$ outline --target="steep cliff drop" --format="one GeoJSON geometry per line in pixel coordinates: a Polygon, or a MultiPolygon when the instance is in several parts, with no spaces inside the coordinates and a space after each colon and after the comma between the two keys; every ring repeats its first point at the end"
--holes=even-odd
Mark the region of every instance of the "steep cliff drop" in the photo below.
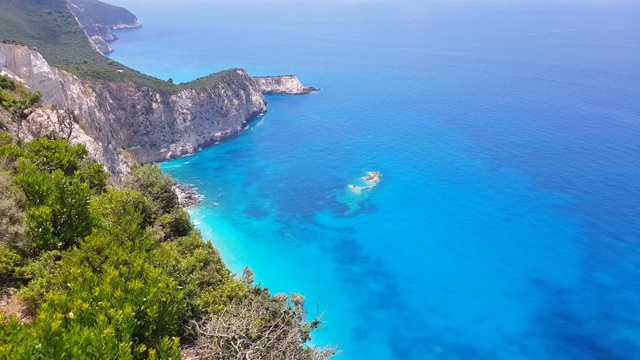
{"type": "Polygon", "coordinates": [[[115,51],[107,44],[119,38],[111,31],[123,29],[138,28],[142,26],[135,15],[124,8],[115,6],[96,0],[67,0],[67,6],[82,28],[96,50],[104,54],[115,51]]]}
{"type": "Polygon", "coordinates": [[[282,76],[274,76],[252,77],[263,94],[272,94],[295,95],[300,95],[312,93],[321,90],[313,87],[305,87],[299,80],[296,75],[286,75],[282,76]]]}
{"type": "MultiPolygon", "coordinates": [[[[127,176],[131,158],[143,163],[160,161],[189,154],[205,146],[231,138],[247,127],[247,121],[266,113],[266,104],[260,89],[244,70],[234,69],[212,75],[188,84],[177,86],[174,92],[165,93],[128,82],[102,82],[79,78],[71,73],[50,66],[39,53],[24,46],[0,43],[0,69],[25,83],[32,91],[39,90],[43,91],[43,104],[51,106],[35,113],[28,119],[23,131],[31,131],[22,135],[23,139],[45,135],[51,132],[69,138],[72,142],[85,144],[94,158],[104,165],[113,176],[113,181],[118,182],[127,176]],[[65,116],[66,111],[70,111],[74,116],[65,116]]],[[[9,122],[4,126],[11,130],[13,125],[9,122]]]]}

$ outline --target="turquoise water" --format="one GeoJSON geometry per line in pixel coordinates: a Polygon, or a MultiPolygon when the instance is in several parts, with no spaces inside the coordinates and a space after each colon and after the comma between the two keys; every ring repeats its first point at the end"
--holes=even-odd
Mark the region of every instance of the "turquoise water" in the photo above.
{"type": "Polygon", "coordinates": [[[194,184],[207,199],[191,213],[199,229],[220,249],[225,261],[235,273],[250,265],[258,281],[273,291],[304,293],[310,315],[324,314],[324,327],[314,338],[318,344],[339,344],[344,359],[640,359],[640,115],[640,5],[615,2],[482,3],[405,1],[401,2],[330,1],[305,4],[290,1],[234,2],[185,1],[178,5],[147,0],[116,0],[137,14],[145,28],[120,32],[112,57],[145,73],[184,82],[225,68],[244,67],[253,75],[297,74],[305,84],[323,89],[320,93],[300,97],[268,96],[269,114],[252,122],[251,127],[236,138],[189,157],[161,164],[163,169],[181,182],[194,184]],[[365,185],[360,178],[370,171],[381,171],[382,179],[376,187],[355,194],[347,185],[365,185]]]}

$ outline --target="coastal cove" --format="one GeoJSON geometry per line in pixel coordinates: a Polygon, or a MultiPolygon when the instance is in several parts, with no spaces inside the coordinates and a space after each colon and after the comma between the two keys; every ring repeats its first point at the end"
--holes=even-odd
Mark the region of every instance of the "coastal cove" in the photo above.
{"type": "Polygon", "coordinates": [[[192,184],[205,197],[201,205],[189,210],[196,225],[220,250],[225,263],[237,274],[251,266],[257,281],[274,292],[296,292],[305,295],[310,316],[324,312],[324,328],[318,332],[313,342],[340,345],[340,359],[625,359],[639,355],[640,277],[640,162],[638,158],[640,77],[639,26],[629,14],[640,16],[639,5],[622,3],[614,5],[504,4],[459,6],[415,1],[367,3],[334,1],[329,5],[271,1],[251,3],[185,1],[178,4],[145,0],[114,0],[138,16],[143,28],[119,31],[111,58],[139,71],[181,83],[224,69],[244,68],[252,76],[295,73],[305,85],[323,89],[304,96],[265,95],[269,110],[234,138],[179,159],[161,163],[162,169],[181,183],[192,184]],[[383,174],[375,188],[355,195],[348,184],[360,185],[369,170],[383,174]]]}

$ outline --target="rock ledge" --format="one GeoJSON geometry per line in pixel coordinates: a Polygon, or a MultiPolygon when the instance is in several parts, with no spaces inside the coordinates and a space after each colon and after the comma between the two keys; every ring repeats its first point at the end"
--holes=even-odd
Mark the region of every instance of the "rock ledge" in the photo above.
{"type": "Polygon", "coordinates": [[[282,76],[267,76],[253,77],[256,84],[263,94],[299,95],[309,94],[321,90],[313,87],[305,87],[295,75],[284,75],[282,76]]]}

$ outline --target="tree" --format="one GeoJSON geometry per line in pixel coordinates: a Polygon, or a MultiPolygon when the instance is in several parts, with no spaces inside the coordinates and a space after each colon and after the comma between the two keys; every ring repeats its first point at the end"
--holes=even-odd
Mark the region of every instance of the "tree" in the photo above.
{"type": "Polygon", "coordinates": [[[224,309],[222,313],[213,315],[196,325],[198,330],[199,336],[195,344],[188,351],[202,359],[215,359],[221,354],[227,354],[226,358],[242,360],[259,359],[328,359],[336,353],[335,349],[328,348],[309,347],[305,345],[310,339],[310,332],[318,327],[320,323],[318,318],[308,323],[304,306],[304,297],[298,294],[269,296],[266,290],[254,288],[252,293],[243,301],[234,303],[224,309]]]}
{"type": "Polygon", "coordinates": [[[17,136],[18,144],[21,144],[22,123],[28,116],[30,114],[27,110],[38,106],[41,102],[42,96],[42,92],[38,91],[34,92],[29,92],[23,84],[19,83],[5,75],[0,75],[0,105],[6,109],[14,120],[18,123],[18,131],[17,136]]]}

